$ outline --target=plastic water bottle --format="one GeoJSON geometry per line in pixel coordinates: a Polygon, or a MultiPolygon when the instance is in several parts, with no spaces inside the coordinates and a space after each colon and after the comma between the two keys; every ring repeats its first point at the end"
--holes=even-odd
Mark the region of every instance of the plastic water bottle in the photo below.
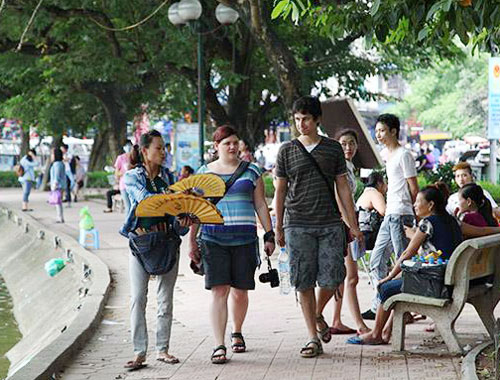
{"type": "Polygon", "coordinates": [[[291,289],[290,276],[290,269],[289,256],[284,247],[282,247],[279,254],[278,259],[278,266],[280,281],[280,294],[285,295],[289,294],[291,289]]]}

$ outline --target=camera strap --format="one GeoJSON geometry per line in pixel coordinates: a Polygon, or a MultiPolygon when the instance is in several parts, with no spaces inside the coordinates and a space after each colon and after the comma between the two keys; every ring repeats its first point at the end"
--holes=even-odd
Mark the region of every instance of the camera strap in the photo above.
{"type": "Polygon", "coordinates": [[[271,263],[269,256],[265,255],[267,256],[266,259],[267,259],[268,271],[271,271],[273,269],[271,263]]]}

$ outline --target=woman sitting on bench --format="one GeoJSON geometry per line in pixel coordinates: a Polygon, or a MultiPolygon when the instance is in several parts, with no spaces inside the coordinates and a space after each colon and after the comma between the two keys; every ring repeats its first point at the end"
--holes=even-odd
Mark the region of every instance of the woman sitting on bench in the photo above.
{"type": "Polygon", "coordinates": [[[372,345],[387,344],[390,338],[393,323],[389,319],[392,312],[383,310],[383,304],[388,298],[401,292],[402,280],[400,276],[402,262],[417,254],[420,247],[424,253],[435,252],[441,250],[443,259],[449,259],[454,250],[462,242],[462,234],[461,229],[454,217],[448,214],[445,208],[449,192],[447,186],[441,182],[423,188],[418,194],[414,207],[417,216],[420,220],[418,227],[407,248],[401,255],[389,275],[380,281],[378,286],[381,302],[377,309],[374,328],[371,332],[348,339],[346,343],[372,345]]]}

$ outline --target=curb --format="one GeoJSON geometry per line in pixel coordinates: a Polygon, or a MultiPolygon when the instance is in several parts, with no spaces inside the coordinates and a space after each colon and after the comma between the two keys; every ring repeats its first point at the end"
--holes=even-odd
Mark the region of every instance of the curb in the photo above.
{"type": "Polygon", "coordinates": [[[483,343],[471,350],[464,358],[462,362],[461,371],[461,380],[478,380],[476,372],[476,367],[475,363],[477,355],[484,349],[494,342],[489,341],[484,343],[483,343]]]}
{"type": "Polygon", "coordinates": [[[47,239],[53,240],[56,236],[60,238],[61,246],[72,251],[74,255],[80,260],[88,263],[92,271],[92,285],[89,290],[89,294],[71,325],[68,326],[67,330],[48,345],[44,347],[23,366],[9,376],[8,380],[47,379],[60,368],[64,366],[67,360],[83,346],[93,334],[97,328],[102,317],[105,304],[109,295],[111,279],[107,265],[95,254],[81,247],[75,239],[62,232],[53,232],[46,226],[27,214],[21,215],[11,209],[4,204],[0,203],[0,209],[8,215],[8,219],[13,219],[18,222],[19,228],[23,228],[28,223],[32,232],[40,230],[44,231],[47,239]]]}

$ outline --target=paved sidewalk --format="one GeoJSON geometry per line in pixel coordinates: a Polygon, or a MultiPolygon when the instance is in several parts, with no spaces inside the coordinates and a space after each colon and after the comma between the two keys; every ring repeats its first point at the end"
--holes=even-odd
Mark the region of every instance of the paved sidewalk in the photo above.
{"type": "MultiPolygon", "coordinates": [[[[127,372],[122,365],[133,357],[129,326],[129,310],[128,251],[127,240],[116,233],[125,215],[119,213],[103,214],[104,203],[99,201],[81,202],[64,209],[66,224],[55,224],[55,209],[46,203],[47,194],[34,191],[29,205],[36,210],[30,214],[53,230],[61,230],[78,239],[78,210],[84,205],[90,208],[101,237],[101,249],[95,252],[109,267],[113,281],[111,293],[101,325],[88,343],[60,374],[60,378],[70,380],[97,379],[253,379],[459,379],[461,358],[449,354],[439,336],[424,332],[426,321],[407,326],[407,347],[412,353],[401,354],[391,353],[390,346],[354,346],[345,344],[346,336],[336,335],[329,344],[324,345],[325,354],[313,359],[302,359],[297,352],[306,341],[305,328],[294,295],[280,296],[277,289],[258,283],[255,291],[250,293],[250,306],[243,333],[247,342],[248,352],[233,355],[229,349],[228,354],[231,360],[225,365],[212,365],[209,359],[213,345],[208,314],[209,291],[204,290],[202,278],[191,273],[185,247],[182,251],[180,271],[175,290],[174,320],[170,352],[181,359],[181,363],[176,365],[163,364],[154,359],[155,281],[150,282],[150,297],[147,310],[150,338],[150,350],[147,367],[139,371],[127,372]]],[[[462,340],[474,346],[485,339],[485,331],[472,308],[467,305],[457,323],[457,330],[462,340]]],[[[20,208],[21,190],[0,189],[0,200],[14,208],[20,208]]],[[[372,291],[365,277],[361,276],[358,290],[362,311],[369,307],[372,291]]],[[[344,324],[353,325],[346,307],[343,313],[344,324]]],[[[331,321],[331,307],[327,307],[324,317],[331,321]]]]}

